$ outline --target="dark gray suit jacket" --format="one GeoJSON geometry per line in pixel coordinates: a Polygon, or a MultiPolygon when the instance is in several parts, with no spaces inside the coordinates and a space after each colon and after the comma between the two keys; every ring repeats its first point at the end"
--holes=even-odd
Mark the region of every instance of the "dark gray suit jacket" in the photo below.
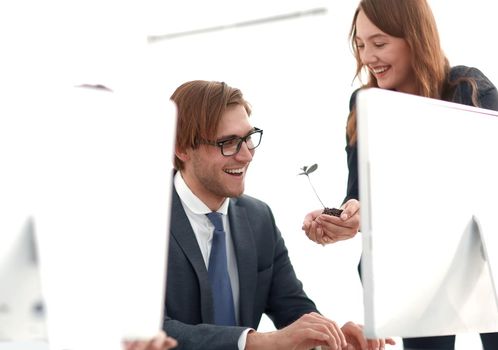
{"type": "Polygon", "coordinates": [[[237,342],[242,331],[248,327],[257,328],[263,313],[268,315],[277,328],[285,327],[307,312],[317,312],[315,305],[304,293],[301,282],[296,277],[280,232],[276,226],[273,215],[269,207],[263,202],[245,195],[235,199],[230,199],[228,214],[238,268],[240,291],[239,313],[240,317],[240,327],[223,327],[213,325],[213,310],[212,295],[205,264],[191,225],[184,211],[175,188],[172,195],[171,229],[168,263],[168,268],[164,330],[171,336],[177,339],[179,344],[178,349],[197,349],[210,350],[237,349],[237,342]]]}

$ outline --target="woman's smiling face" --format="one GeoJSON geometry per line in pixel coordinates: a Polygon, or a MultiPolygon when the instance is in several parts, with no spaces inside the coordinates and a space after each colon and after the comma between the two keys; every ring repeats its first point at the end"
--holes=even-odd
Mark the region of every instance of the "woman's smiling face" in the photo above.
{"type": "Polygon", "coordinates": [[[358,14],[356,22],[356,35],[354,39],[358,50],[360,60],[376,78],[380,88],[415,94],[416,92],[416,80],[412,65],[412,61],[410,48],[404,39],[392,36],[385,33],[372,23],[362,10],[358,14]]]}

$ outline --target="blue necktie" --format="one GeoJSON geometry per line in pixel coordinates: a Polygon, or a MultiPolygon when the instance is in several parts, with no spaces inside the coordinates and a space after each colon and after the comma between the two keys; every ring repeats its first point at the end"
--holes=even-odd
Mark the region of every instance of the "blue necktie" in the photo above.
{"type": "Polygon", "coordinates": [[[215,227],[212,241],[212,245],[209,260],[208,274],[212,289],[214,306],[214,318],[215,324],[219,325],[232,326],[236,325],[234,307],[233,297],[227,265],[227,254],[224,229],[221,214],[216,211],[206,214],[215,227]]]}

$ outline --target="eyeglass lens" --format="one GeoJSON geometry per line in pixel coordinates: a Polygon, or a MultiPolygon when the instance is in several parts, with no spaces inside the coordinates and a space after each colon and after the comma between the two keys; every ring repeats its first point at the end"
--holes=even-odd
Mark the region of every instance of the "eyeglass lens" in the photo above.
{"type": "Polygon", "coordinates": [[[221,146],[222,153],[227,156],[236,154],[240,149],[242,142],[245,141],[248,148],[250,150],[254,149],[259,146],[261,139],[261,135],[262,135],[261,131],[257,130],[252,132],[246,136],[242,138],[236,138],[229,140],[224,141],[221,146]]]}

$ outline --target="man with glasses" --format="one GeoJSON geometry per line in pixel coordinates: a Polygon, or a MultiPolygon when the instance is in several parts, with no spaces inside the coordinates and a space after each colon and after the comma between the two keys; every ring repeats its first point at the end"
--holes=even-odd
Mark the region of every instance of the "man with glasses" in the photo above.
{"type": "Polygon", "coordinates": [[[380,345],[381,341],[365,341],[360,325],[349,322],[342,327],[318,313],[314,303],[307,297],[293,269],[284,242],[268,205],[252,197],[243,194],[245,175],[263,135],[263,130],[253,127],[250,122],[251,109],[240,91],[221,82],[191,81],[179,86],[171,97],[178,107],[177,130],[175,148],[175,170],[171,217],[171,234],[169,251],[164,330],[178,341],[178,349],[297,349],[307,350],[321,345],[340,350],[348,343],[351,349],[366,349],[367,345],[380,345]],[[267,314],[274,323],[278,331],[266,333],[256,331],[263,313],[267,314]]]}

